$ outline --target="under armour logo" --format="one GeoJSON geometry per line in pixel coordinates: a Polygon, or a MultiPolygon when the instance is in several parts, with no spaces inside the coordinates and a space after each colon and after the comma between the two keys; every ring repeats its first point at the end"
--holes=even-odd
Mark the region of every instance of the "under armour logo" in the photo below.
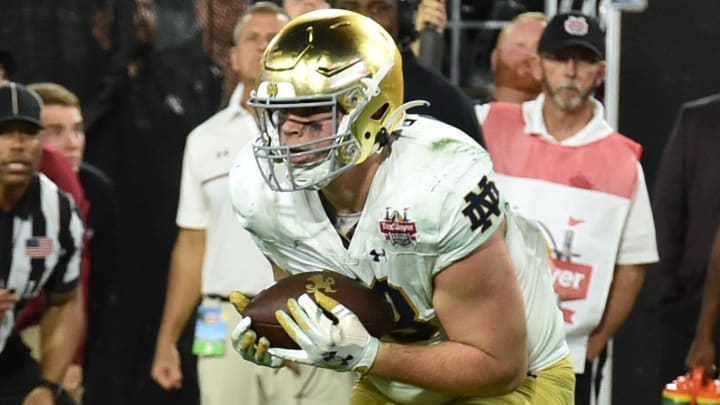
{"type": "Polygon", "coordinates": [[[339,362],[340,365],[345,366],[349,365],[349,362],[355,357],[349,354],[347,356],[343,357],[338,356],[338,351],[331,351],[322,353],[322,357],[323,361],[327,363],[334,362],[339,362]]]}
{"type": "Polygon", "coordinates": [[[381,248],[381,249],[378,250],[374,249],[369,252],[369,253],[372,257],[372,261],[376,262],[380,262],[381,260],[385,261],[386,254],[385,250],[381,248]]]}
{"type": "Polygon", "coordinates": [[[483,176],[476,189],[465,195],[464,199],[467,203],[466,207],[461,211],[471,221],[471,228],[473,231],[480,227],[483,232],[487,230],[493,223],[491,217],[493,215],[500,216],[499,201],[499,193],[493,181],[488,180],[487,176],[483,176]]]}

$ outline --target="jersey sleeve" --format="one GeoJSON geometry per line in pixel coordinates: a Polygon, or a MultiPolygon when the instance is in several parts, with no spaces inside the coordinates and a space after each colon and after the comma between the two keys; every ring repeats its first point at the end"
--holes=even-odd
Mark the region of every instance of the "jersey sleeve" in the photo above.
{"type": "Polygon", "coordinates": [[[468,166],[466,170],[457,174],[457,180],[450,187],[443,205],[442,214],[447,217],[440,219],[438,245],[439,255],[433,270],[433,275],[468,255],[488,240],[499,228],[505,217],[505,206],[504,201],[494,179],[494,175],[489,157],[485,154],[475,158],[468,166]]]}
{"type": "Polygon", "coordinates": [[[209,208],[203,190],[202,181],[197,170],[198,166],[196,159],[196,148],[197,136],[201,133],[195,132],[189,136],[187,141],[183,159],[180,193],[176,218],[176,222],[179,227],[194,229],[206,229],[209,223],[209,208]]]}

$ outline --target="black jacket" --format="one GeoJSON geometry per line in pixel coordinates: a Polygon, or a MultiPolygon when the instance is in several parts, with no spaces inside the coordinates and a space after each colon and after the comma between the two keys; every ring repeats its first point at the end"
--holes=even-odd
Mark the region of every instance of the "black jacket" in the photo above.
{"type": "Polygon", "coordinates": [[[437,72],[420,64],[410,49],[402,50],[403,73],[404,79],[404,101],[425,100],[430,102],[430,106],[411,109],[410,113],[428,115],[462,130],[482,145],[482,133],[473,107],[473,103],[468,96],[464,94],[460,88],[452,84],[443,76],[437,72]]]}
{"type": "Polygon", "coordinates": [[[662,302],[672,302],[690,297],[697,298],[701,296],[712,243],[720,221],[720,159],[717,154],[720,149],[720,94],[687,103],[681,109],[673,132],[666,146],[658,172],[653,199],[653,205],[660,258],[657,269],[665,285],[662,302]]]}

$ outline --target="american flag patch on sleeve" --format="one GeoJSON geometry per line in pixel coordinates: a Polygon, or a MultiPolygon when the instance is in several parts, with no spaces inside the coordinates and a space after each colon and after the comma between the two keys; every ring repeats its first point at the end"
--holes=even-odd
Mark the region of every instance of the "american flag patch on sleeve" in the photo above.
{"type": "Polygon", "coordinates": [[[28,257],[33,258],[44,258],[48,256],[52,253],[53,249],[53,244],[51,239],[47,237],[31,237],[26,240],[26,247],[25,252],[28,257]]]}

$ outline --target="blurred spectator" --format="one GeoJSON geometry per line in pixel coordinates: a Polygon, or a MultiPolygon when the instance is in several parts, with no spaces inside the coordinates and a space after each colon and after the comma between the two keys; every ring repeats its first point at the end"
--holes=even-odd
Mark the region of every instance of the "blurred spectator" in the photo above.
{"type": "MultiPolygon", "coordinates": [[[[38,165],[38,170],[47,176],[63,190],[71,194],[83,216],[86,217],[88,205],[81,187],[79,180],[72,170],[72,166],[64,158],[61,153],[49,146],[43,144],[40,161],[38,165]]],[[[10,51],[0,49],[0,85],[7,83],[17,68],[14,56],[10,51]]]]}
{"type": "Polygon", "coordinates": [[[336,0],[336,7],[357,12],[372,18],[386,29],[395,39],[401,47],[404,83],[404,101],[424,100],[429,101],[430,106],[411,109],[412,113],[428,115],[462,130],[478,142],[482,142],[482,134],[471,101],[458,87],[453,85],[439,73],[419,64],[409,45],[413,37],[414,28],[413,10],[406,0],[336,0]]]}
{"type": "Polygon", "coordinates": [[[517,16],[501,30],[495,47],[491,54],[491,65],[494,76],[494,101],[502,101],[520,103],[534,99],[542,92],[542,83],[534,74],[533,64],[538,63],[537,48],[538,42],[547,23],[547,19],[543,13],[537,12],[526,12],[517,16]]]}
{"type": "Polygon", "coordinates": [[[47,145],[43,144],[41,157],[38,166],[38,170],[49,178],[62,190],[70,194],[82,216],[83,220],[87,219],[87,215],[89,208],[89,204],[86,198],[79,179],[76,173],[74,172],[70,163],[60,152],[51,145],[47,145]]]}
{"type": "Polygon", "coordinates": [[[37,173],[36,167],[41,151],[40,137],[42,104],[38,96],[16,82],[0,86],[0,192],[0,365],[0,404],[75,404],[60,385],[70,362],[82,330],[83,319],[81,301],[77,287],[80,271],[83,225],[71,199],[44,176],[37,173]],[[42,316],[41,327],[43,338],[41,344],[42,358],[39,365],[32,357],[29,348],[24,345],[16,330],[16,316],[27,299],[43,294],[47,296],[47,308],[42,316]]]}
{"type": "MultiPolygon", "coordinates": [[[[526,12],[517,16],[501,30],[495,48],[491,54],[491,64],[494,75],[493,101],[521,103],[535,99],[542,91],[542,84],[535,65],[539,62],[537,51],[538,42],[547,23],[547,19],[543,13],[535,12],[526,12]]],[[[479,121],[483,123],[490,107],[491,103],[484,103],[474,106],[479,121]]]]}
{"type": "Polygon", "coordinates": [[[232,68],[227,50],[233,43],[233,30],[237,21],[246,9],[246,1],[242,0],[195,0],[197,18],[200,23],[202,35],[202,42],[206,51],[216,66],[223,72],[224,77],[222,105],[228,100],[239,80],[232,68]]]}
{"type": "Polygon", "coordinates": [[[20,68],[13,79],[24,83],[47,80],[62,84],[78,94],[82,103],[86,103],[93,98],[101,80],[107,70],[124,58],[121,54],[127,53],[126,29],[129,25],[130,2],[123,0],[4,0],[0,17],[0,48],[12,50],[20,68]]]}
{"type": "MultiPolygon", "coordinates": [[[[657,250],[651,209],[640,159],[642,146],[613,130],[605,120],[602,104],[592,97],[593,91],[603,82],[605,71],[605,37],[597,21],[591,17],[577,13],[557,14],[548,24],[539,42],[540,62],[536,69],[543,85],[543,93],[534,100],[523,103],[493,102],[483,124],[485,139],[506,198],[522,212],[540,223],[546,234],[555,285],[565,320],[567,340],[571,350],[576,376],[575,404],[598,404],[598,393],[606,391],[603,387],[612,377],[607,359],[607,344],[630,314],[644,280],[644,265],[657,261],[657,250]]],[[[610,398],[601,398],[602,403],[609,403],[610,398]]]]}
{"type": "Polygon", "coordinates": [[[413,52],[418,58],[419,62],[423,65],[436,70],[442,73],[445,56],[445,41],[444,34],[447,23],[446,0],[420,0],[417,9],[414,20],[414,29],[416,33],[416,39],[411,43],[410,47],[413,52]]]}
{"type": "MultiPolygon", "coordinates": [[[[42,150],[40,160],[37,167],[38,171],[48,177],[57,187],[70,195],[84,223],[86,223],[89,205],[77,174],[73,171],[72,166],[62,153],[56,149],[52,145],[42,144],[42,150]]],[[[46,298],[43,294],[33,298],[28,298],[16,317],[17,330],[21,333],[21,337],[35,359],[40,360],[41,354],[41,322],[46,305],[46,298]]],[[[77,366],[82,360],[84,333],[66,377],[62,383],[73,398],[77,392],[73,389],[74,385],[72,376],[77,372],[77,366]]],[[[84,306],[87,289],[89,261],[89,249],[85,242],[82,254],[80,280],[81,292],[84,306]]],[[[87,325],[87,319],[83,317],[83,332],[87,325]]]]}
{"type": "MultiPolygon", "coordinates": [[[[465,30],[462,39],[462,51],[459,62],[460,84],[467,89],[473,97],[481,102],[491,101],[493,97],[493,79],[490,56],[500,32],[496,29],[485,28],[475,30],[465,30]]],[[[487,2],[466,2],[463,6],[462,18],[467,20],[497,22],[511,21],[515,16],[528,11],[542,11],[544,7],[534,8],[524,2],[513,0],[495,0],[487,2]]]]}
{"type": "Polygon", "coordinates": [[[292,19],[298,16],[313,10],[321,9],[330,8],[330,4],[324,0],[283,0],[282,3],[286,13],[292,19]]]}
{"type": "Polygon", "coordinates": [[[680,110],[672,134],[667,143],[658,169],[653,197],[653,204],[661,257],[656,269],[661,281],[659,308],[660,358],[657,392],[667,383],[685,371],[686,351],[696,336],[696,327],[701,306],[704,280],[708,277],[709,259],[714,236],[720,223],[720,161],[716,155],[720,147],[720,94],[684,104],[680,110]]]}
{"type": "Polygon", "coordinates": [[[87,161],[97,167],[109,176],[115,187],[118,211],[118,241],[121,254],[117,264],[119,271],[115,284],[119,291],[113,320],[124,326],[108,336],[105,345],[115,349],[106,354],[105,367],[111,367],[121,385],[114,388],[106,403],[196,404],[198,399],[194,356],[190,353],[192,324],[178,341],[187,382],[180,391],[164,392],[149,378],[154,343],[161,315],[170,255],[177,233],[174,221],[178,197],[183,151],[187,134],[196,126],[216,111],[219,105],[222,83],[212,62],[203,49],[200,36],[196,36],[178,46],[155,51],[153,47],[156,21],[155,4],[149,0],[135,0],[136,10],[133,18],[135,45],[132,58],[122,73],[106,83],[104,106],[87,129],[87,161]]]}
{"type": "Polygon", "coordinates": [[[116,208],[110,179],[96,168],[83,161],[85,138],[83,122],[79,100],[76,95],[60,85],[52,83],[39,83],[27,86],[39,95],[43,102],[43,123],[45,127],[42,133],[43,143],[51,146],[59,151],[71,162],[74,172],[78,174],[84,193],[90,205],[87,217],[87,233],[86,248],[90,253],[89,271],[83,277],[88,279],[85,301],[87,315],[87,330],[83,355],[83,365],[73,364],[64,382],[65,388],[72,392],[79,391],[80,384],[84,385],[85,397],[84,403],[98,403],[96,397],[106,382],[101,379],[101,370],[95,371],[104,349],[101,333],[108,324],[107,307],[114,294],[111,277],[115,274],[116,248],[116,208]]]}
{"type": "MultiPolygon", "coordinates": [[[[81,219],[86,220],[89,206],[78,177],[65,157],[52,146],[43,144],[40,158],[37,169],[55,183],[60,189],[69,193],[72,197],[81,214],[81,219]]],[[[21,334],[23,340],[30,350],[34,358],[39,360],[41,347],[40,335],[41,329],[40,324],[46,304],[44,294],[33,298],[27,298],[16,316],[16,328],[21,334]]],[[[0,83],[5,82],[9,76],[14,73],[16,67],[12,53],[3,49],[0,53],[0,83]]],[[[82,253],[81,271],[80,280],[85,292],[87,284],[88,251],[87,246],[82,253]]],[[[75,357],[74,363],[83,361],[80,354],[83,350],[79,349],[75,357]]],[[[76,371],[76,365],[72,364],[68,370],[68,377],[76,371]]],[[[63,384],[69,381],[64,380],[63,384]]],[[[71,394],[75,393],[69,390],[71,394]]],[[[66,384],[65,388],[69,388],[66,384]]]]}

